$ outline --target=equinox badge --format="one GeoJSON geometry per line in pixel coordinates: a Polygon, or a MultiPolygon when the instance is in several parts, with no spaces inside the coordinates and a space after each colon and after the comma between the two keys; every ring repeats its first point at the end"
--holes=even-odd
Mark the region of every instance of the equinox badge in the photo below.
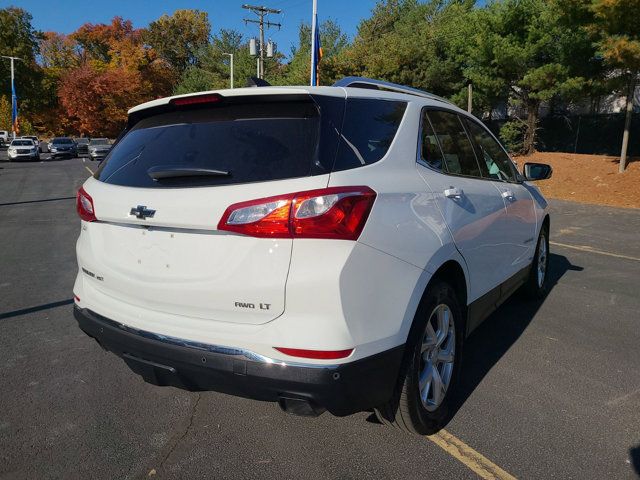
{"type": "Polygon", "coordinates": [[[130,215],[133,215],[140,219],[145,219],[149,217],[153,217],[156,211],[151,209],[149,209],[145,206],[139,205],[137,207],[131,208],[130,215]]]}

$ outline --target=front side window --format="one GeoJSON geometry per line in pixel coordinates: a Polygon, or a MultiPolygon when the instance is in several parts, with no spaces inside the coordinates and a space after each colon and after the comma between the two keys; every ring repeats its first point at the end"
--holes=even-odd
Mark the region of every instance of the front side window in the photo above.
{"type": "Polygon", "coordinates": [[[514,182],[516,179],[511,161],[506,153],[494,138],[482,127],[475,122],[467,119],[465,120],[478,151],[478,158],[484,175],[490,178],[503,181],[514,182]]]}
{"type": "Polygon", "coordinates": [[[454,113],[437,110],[429,110],[428,115],[436,136],[442,149],[446,171],[451,174],[475,177],[482,177],[480,169],[470,140],[459,117],[454,113]]]}

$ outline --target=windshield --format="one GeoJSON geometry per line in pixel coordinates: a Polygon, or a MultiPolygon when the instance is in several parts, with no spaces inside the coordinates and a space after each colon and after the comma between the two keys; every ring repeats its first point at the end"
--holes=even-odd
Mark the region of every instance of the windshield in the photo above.
{"type": "Polygon", "coordinates": [[[69,138],[54,138],[52,142],[52,143],[57,144],[71,144],[74,142],[69,138]]]}
{"type": "Polygon", "coordinates": [[[88,144],[89,142],[89,140],[85,138],[79,138],[74,141],[79,144],[88,144]]]}
{"type": "Polygon", "coordinates": [[[34,145],[33,141],[29,140],[21,139],[23,140],[14,140],[11,144],[11,146],[34,146],[34,145]]]}
{"type": "Polygon", "coordinates": [[[100,138],[96,139],[91,139],[89,143],[89,145],[95,146],[96,145],[109,145],[109,143],[108,139],[104,138],[100,138]]]}

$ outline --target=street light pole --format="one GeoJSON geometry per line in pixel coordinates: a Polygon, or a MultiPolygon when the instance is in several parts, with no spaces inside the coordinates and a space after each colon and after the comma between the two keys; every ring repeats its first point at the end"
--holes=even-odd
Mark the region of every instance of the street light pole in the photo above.
{"type": "Polygon", "coordinates": [[[15,137],[17,133],[16,129],[17,111],[17,97],[15,91],[15,86],[14,61],[17,60],[22,61],[24,60],[18,57],[8,56],[0,56],[10,60],[11,77],[12,103],[12,131],[15,137]]]}
{"type": "Polygon", "coordinates": [[[234,54],[230,53],[224,53],[222,54],[230,57],[230,88],[233,89],[234,87],[234,54]]]}

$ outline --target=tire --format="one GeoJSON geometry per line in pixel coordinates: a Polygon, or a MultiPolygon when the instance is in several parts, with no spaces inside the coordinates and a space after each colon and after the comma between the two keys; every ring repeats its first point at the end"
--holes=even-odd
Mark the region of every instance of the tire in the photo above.
{"type": "Polygon", "coordinates": [[[524,293],[531,299],[537,300],[544,297],[548,291],[548,286],[549,282],[548,277],[549,251],[549,230],[546,224],[542,228],[539,235],[535,251],[528,278],[524,286],[524,293]]]}
{"type": "Polygon", "coordinates": [[[458,380],[461,363],[465,321],[459,301],[452,287],[447,283],[437,280],[427,289],[416,314],[406,346],[404,357],[400,368],[398,382],[395,392],[388,403],[374,409],[377,417],[382,424],[394,426],[406,432],[423,435],[433,433],[441,429],[448,418],[449,405],[458,380]],[[438,402],[433,388],[438,384],[437,377],[443,386],[447,378],[446,389],[438,402]],[[428,377],[431,372],[431,379],[421,392],[420,376],[428,377]],[[442,328],[447,310],[449,318],[448,329],[442,328]],[[451,358],[451,362],[441,361],[446,358],[451,358]]]}

